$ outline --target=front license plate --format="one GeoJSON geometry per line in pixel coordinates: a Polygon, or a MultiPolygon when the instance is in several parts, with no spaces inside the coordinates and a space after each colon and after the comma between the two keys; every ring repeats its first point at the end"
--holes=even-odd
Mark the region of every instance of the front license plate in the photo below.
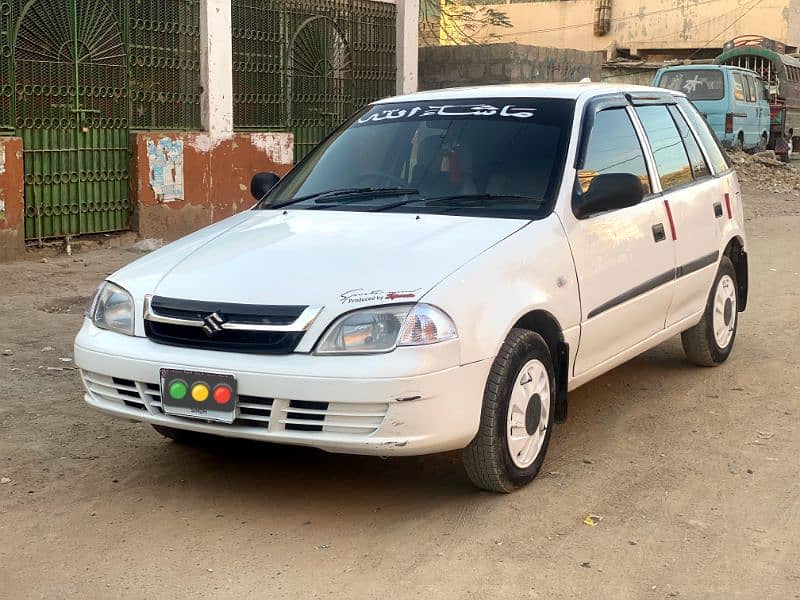
{"type": "Polygon", "coordinates": [[[220,422],[231,424],[235,420],[237,399],[236,378],[232,375],[216,374],[170,369],[160,369],[162,406],[163,411],[169,415],[220,422]]]}

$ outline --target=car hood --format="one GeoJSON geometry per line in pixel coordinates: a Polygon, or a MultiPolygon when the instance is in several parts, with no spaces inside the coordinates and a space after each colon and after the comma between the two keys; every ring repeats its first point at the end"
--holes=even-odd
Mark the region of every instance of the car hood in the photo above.
{"type": "Polygon", "coordinates": [[[412,214],[298,210],[252,210],[238,215],[186,237],[138,260],[109,278],[130,291],[139,307],[145,294],[184,299],[270,305],[323,305],[329,318],[359,306],[417,300],[440,281],[476,256],[524,226],[524,220],[412,214]]]}

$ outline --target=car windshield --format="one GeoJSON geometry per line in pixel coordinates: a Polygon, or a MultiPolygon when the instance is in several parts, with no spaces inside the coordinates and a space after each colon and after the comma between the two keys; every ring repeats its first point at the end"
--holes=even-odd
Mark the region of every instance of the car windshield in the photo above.
{"type": "Polygon", "coordinates": [[[258,209],[280,208],[328,210],[406,212],[535,219],[549,215],[562,173],[574,108],[574,101],[561,99],[506,98],[381,104],[368,107],[317,147],[259,203],[258,209]]]}
{"type": "Polygon", "coordinates": [[[664,71],[659,82],[660,87],[683,92],[693,101],[712,100],[721,100],[724,96],[724,82],[723,73],[716,69],[680,69],[664,71]]]}

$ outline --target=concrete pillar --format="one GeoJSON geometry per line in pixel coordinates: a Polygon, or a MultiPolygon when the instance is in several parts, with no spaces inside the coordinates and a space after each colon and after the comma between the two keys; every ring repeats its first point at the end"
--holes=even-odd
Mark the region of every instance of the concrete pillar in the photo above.
{"type": "Polygon", "coordinates": [[[397,14],[397,29],[396,40],[397,62],[397,94],[417,92],[418,77],[419,0],[396,0],[397,14]]]}
{"type": "Polygon", "coordinates": [[[203,87],[202,102],[202,125],[212,139],[231,137],[233,130],[233,106],[231,4],[231,0],[201,0],[201,83],[203,87]]]}

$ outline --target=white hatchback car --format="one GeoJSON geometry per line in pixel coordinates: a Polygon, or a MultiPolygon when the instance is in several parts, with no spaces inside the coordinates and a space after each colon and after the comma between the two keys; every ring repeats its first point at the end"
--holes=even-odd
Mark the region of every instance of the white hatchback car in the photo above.
{"type": "Polygon", "coordinates": [[[504,86],[433,91],[383,100],[370,105],[326,139],[281,180],[269,173],[253,177],[256,206],[141,258],[110,276],[98,289],[74,346],[89,405],[112,415],[150,423],[166,437],[188,441],[208,434],[318,447],[328,451],[380,455],[412,455],[462,449],[468,475],[478,487],[505,493],[532,480],[542,465],[554,422],[567,416],[567,392],[679,333],[690,361],[711,367],[728,358],[747,296],[748,270],[741,199],[736,175],[703,118],[682,94],[653,88],[573,84],[504,86]]]}

